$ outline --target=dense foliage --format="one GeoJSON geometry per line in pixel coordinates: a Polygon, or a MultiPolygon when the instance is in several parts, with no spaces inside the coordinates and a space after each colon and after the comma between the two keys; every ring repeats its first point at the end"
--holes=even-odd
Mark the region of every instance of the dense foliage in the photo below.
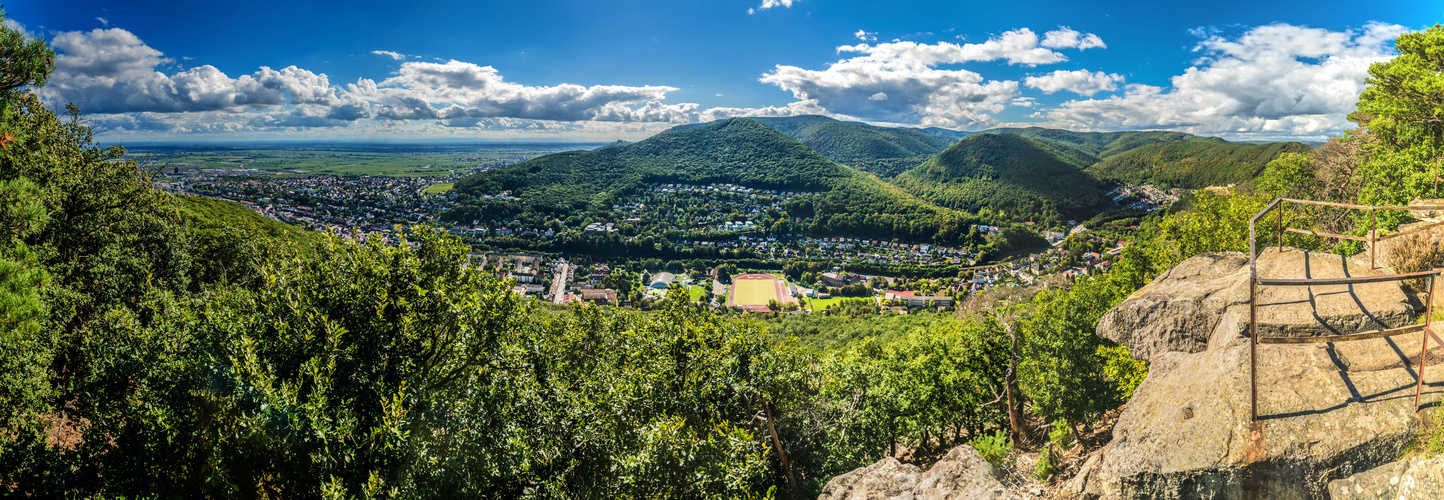
{"type": "Polygon", "coordinates": [[[1193,188],[1241,183],[1254,179],[1262,172],[1267,163],[1282,154],[1296,154],[1309,152],[1308,146],[1295,142],[1277,142],[1255,145],[1216,141],[1190,141],[1150,144],[1103,158],[1100,162],[1089,167],[1088,171],[1103,178],[1135,183],[1149,183],[1172,187],[1193,188]]]}
{"type": "Polygon", "coordinates": [[[703,126],[673,129],[637,143],[591,151],[551,155],[501,169],[480,173],[459,181],[454,189],[466,195],[458,200],[463,205],[445,216],[453,221],[490,220],[528,211],[562,218],[580,211],[601,211],[619,197],[654,182],[699,184],[732,183],[759,189],[813,192],[821,194],[786,206],[790,217],[811,218],[812,223],[799,231],[817,235],[869,235],[951,243],[963,236],[970,219],[964,214],[938,207],[856,170],[835,163],[778,131],[749,119],[731,119],[703,126]],[[489,209],[495,204],[482,202],[481,197],[508,191],[523,203],[511,213],[489,209]]]}
{"type": "Polygon", "coordinates": [[[795,117],[753,118],[801,142],[831,160],[883,178],[890,178],[919,164],[945,149],[956,140],[912,129],[882,127],[855,122],[844,122],[821,116],[808,115],[795,117]]]}
{"type": "MultiPolygon", "coordinates": [[[[310,234],[255,217],[234,204],[171,196],[153,189],[150,172],[122,158],[123,148],[95,146],[91,129],[53,114],[29,91],[4,92],[6,147],[0,151],[0,494],[35,497],[417,497],[550,498],[815,496],[830,477],[885,456],[925,457],[954,444],[973,442],[995,461],[1016,444],[1064,448],[1070,435],[1127,399],[1146,373],[1146,365],[1092,332],[1100,315],[1170,266],[1199,252],[1239,250],[1250,217],[1276,195],[1314,195],[1336,201],[1395,201],[1429,192],[1428,160],[1439,153],[1443,27],[1399,39],[1400,58],[1376,65],[1356,119],[1368,126],[1313,152],[1275,158],[1256,185],[1221,194],[1199,190],[1181,211],[1161,217],[1101,275],[972,297],[958,312],[897,316],[868,299],[842,300],[830,315],[738,318],[700,309],[678,287],[652,312],[593,307],[543,308],[512,295],[510,284],[467,262],[467,245],[424,226],[358,242],[310,234]],[[1382,189],[1388,179],[1403,186],[1397,193],[1382,189]]],[[[826,160],[754,121],[737,120],[670,132],[641,143],[539,159],[464,182],[476,195],[506,189],[555,211],[603,201],[606,193],[645,179],[772,183],[780,189],[820,189],[818,229],[890,230],[919,236],[954,215],[917,201],[826,160]],[[679,142],[697,143],[716,157],[707,162],[677,153],[679,142]],[[901,214],[936,217],[922,226],[896,225],[901,214]],[[768,177],[783,159],[810,167],[768,177]],[[736,144],[697,131],[748,138],[736,144]]],[[[1062,149],[1017,136],[997,135],[972,142],[1014,148],[1069,176],[1082,175],[1078,159],[1112,147],[1089,135],[1062,149]]],[[[975,148],[926,165],[931,174],[998,182],[1012,174],[975,148]]],[[[1324,212],[1298,211],[1288,225],[1368,230],[1324,212]]],[[[29,82],[44,81],[44,60],[23,60],[10,68],[42,68],[29,82]]],[[[824,269],[809,262],[783,270],[794,278],[824,269]]],[[[1055,472],[1054,453],[1045,450],[1036,472],[1055,472]]],[[[6,44],[29,43],[2,25],[6,44]]],[[[1003,238],[1032,239],[1016,225],[1003,238]]],[[[635,282],[630,270],[617,268],[618,282],[635,282]]],[[[1300,235],[1285,245],[1320,246],[1300,235]]],[[[6,57],[47,57],[43,49],[6,57]]]]}
{"type": "Polygon", "coordinates": [[[1103,179],[1139,184],[1148,183],[1172,187],[1193,188],[1246,182],[1258,176],[1268,162],[1280,154],[1308,152],[1308,146],[1295,142],[1275,142],[1260,144],[1236,143],[1213,137],[1203,137],[1179,132],[1157,131],[1085,132],[1030,127],[1019,129],[994,129],[990,133],[1012,133],[1044,142],[1064,151],[1068,151],[1088,164],[1087,171],[1103,179]]]}
{"type": "Polygon", "coordinates": [[[1087,163],[1042,142],[1011,134],[977,134],[964,139],[923,164],[897,177],[894,181],[904,188],[943,206],[991,216],[1007,221],[1010,214],[1023,220],[1087,219],[1108,205],[1103,183],[1083,171],[1087,163]]]}

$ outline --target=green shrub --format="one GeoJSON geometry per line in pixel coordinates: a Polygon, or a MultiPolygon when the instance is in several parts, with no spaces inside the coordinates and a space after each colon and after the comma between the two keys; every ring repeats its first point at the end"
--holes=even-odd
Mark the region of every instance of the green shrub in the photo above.
{"type": "Polygon", "coordinates": [[[985,434],[970,443],[980,454],[985,460],[995,467],[1000,467],[1004,459],[1011,455],[1013,447],[1013,442],[1007,438],[1006,433],[1002,430],[998,430],[991,434],[985,434]]]}
{"type": "Polygon", "coordinates": [[[1119,345],[1112,346],[1098,346],[1097,355],[1103,358],[1105,362],[1103,371],[1104,377],[1114,383],[1123,401],[1130,399],[1134,391],[1146,377],[1148,372],[1148,361],[1133,359],[1127,346],[1119,345]]]}
{"type": "Polygon", "coordinates": [[[1054,422],[1049,434],[1049,440],[1040,453],[1035,471],[1035,475],[1039,480],[1046,481],[1061,469],[1057,466],[1061,461],[1061,454],[1072,446],[1072,431],[1067,421],[1060,419],[1054,422]]]}

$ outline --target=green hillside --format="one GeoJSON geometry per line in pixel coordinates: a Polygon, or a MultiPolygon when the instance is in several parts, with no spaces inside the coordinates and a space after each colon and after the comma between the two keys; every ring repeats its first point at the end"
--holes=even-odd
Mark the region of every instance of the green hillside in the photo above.
{"type": "Polygon", "coordinates": [[[1187,188],[1198,188],[1249,181],[1258,176],[1269,162],[1280,154],[1294,152],[1302,153],[1309,151],[1309,147],[1299,142],[1278,142],[1255,145],[1232,143],[1220,140],[1216,142],[1197,141],[1149,144],[1107,157],[1087,170],[1100,177],[1134,183],[1150,183],[1187,188]]]}
{"type": "Polygon", "coordinates": [[[856,122],[845,122],[822,116],[803,116],[754,119],[770,126],[810,147],[828,159],[883,177],[892,177],[921,163],[951,145],[956,139],[923,132],[915,129],[882,127],[856,122]]]}
{"type": "Polygon", "coordinates": [[[962,230],[966,215],[935,206],[857,170],[834,163],[803,144],[757,121],[738,117],[702,126],[680,127],[659,134],[641,142],[587,152],[560,153],[467,177],[456,183],[455,191],[471,197],[446,217],[452,220],[467,220],[487,217],[474,201],[485,195],[508,191],[523,202],[527,210],[563,217],[586,211],[599,211],[620,197],[652,183],[733,183],[757,189],[818,192],[822,194],[804,203],[790,203],[787,209],[791,217],[814,219],[809,230],[818,234],[868,234],[919,240],[953,241],[962,230]]]}
{"type": "Polygon", "coordinates": [[[992,134],[1009,133],[1042,141],[1066,152],[1074,151],[1096,157],[1087,170],[1101,179],[1134,183],[1150,183],[1189,188],[1196,188],[1247,181],[1257,176],[1268,162],[1281,153],[1308,151],[1308,146],[1295,142],[1237,143],[1214,137],[1205,137],[1170,131],[1087,132],[1030,127],[1026,128],[1005,128],[989,130],[992,134]]]}
{"type": "Polygon", "coordinates": [[[1090,217],[1108,205],[1103,183],[1083,171],[1089,165],[1087,153],[1055,147],[1047,143],[1013,134],[977,134],[964,139],[928,161],[896,178],[895,183],[924,198],[946,207],[973,212],[988,211],[1015,215],[1055,215],[1078,219],[1090,217]]]}
{"type": "Polygon", "coordinates": [[[302,244],[317,242],[321,240],[319,233],[309,231],[266,217],[237,203],[208,197],[184,195],[176,195],[176,199],[185,219],[185,225],[206,236],[217,231],[231,231],[251,239],[263,239],[273,243],[283,243],[292,242],[302,244]]]}

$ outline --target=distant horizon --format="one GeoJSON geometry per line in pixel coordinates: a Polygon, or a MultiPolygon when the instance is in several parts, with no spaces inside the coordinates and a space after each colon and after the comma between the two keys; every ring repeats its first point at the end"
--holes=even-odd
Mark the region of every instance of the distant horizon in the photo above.
{"type": "MultiPolygon", "coordinates": [[[[114,141],[99,139],[99,143],[126,146],[148,145],[153,146],[265,145],[355,145],[359,144],[394,145],[553,145],[599,146],[622,141],[630,143],[639,142],[676,127],[669,127],[648,136],[633,140],[625,139],[601,140],[578,140],[565,137],[518,140],[471,138],[387,138],[375,139],[341,138],[255,139],[221,139],[209,141],[193,137],[187,137],[170,140],[143,139],[114,141]]],[[[921,130],[935,128],[970,134],[985,133],[993,130],[1023,128],[1041,128],[1083,133],[1166,132],[1177,132],[1173,130],[1155,128],[1101,131],[1065,129],[1034,124],[1005,124],[978,131],[967,131],[934,127],[916,127],[877,125],[858,120],[838,120],[884,127],[921,130]]],[[[1263,142],[1294,142],[1323,144],[1329,137],[1319,139],[1301,138],[1264,138],[1230,139],[1221,135],[1191,134],[1200,137],[1210,137],[1238,143],[1263,142]]],[[[675,126],[698,126],[734,118],[789,118],[785,117],[729,117],[712,121],[692,124],[680,124],[675,126]]],[[[822,115],[797,115],[793,117],[824,116],[822,115]]]]}
{"type": "Polygon", "coordinates": [[[243,9],[204,3],[177,10],[126,0],[77,0],[6,5],[6,24],[53,46],[56,68],[39,93],[52,107],[74,102],[113,141],[210,142],[289,140],[580,142],[638,141],[671,127],[725,118],[817,115],[884,126],[979,131],[993,128],[1038,126],[1079,131],[1169,130],[1236,141],[1279,140],[1321,141],[1354,127],[1347,119],[1364,87],[1369,65],[1394,58],[1393,39],[1444,20],[1444,9],[1430,0],[1372,3],[1320,0],[1304,8],[1289,0],[1242,0],[1173,4],[1127,0],[1099,6],[1058,0],[1035,0],[1026,5],[905,0],[883,6],[861,0],[720,0],[712,3],[641,0],[617,4],[571,0],[507,3],[446,1],[402,5],[364,0],[343,10],[312,2],[258,0],[243,9]]]}

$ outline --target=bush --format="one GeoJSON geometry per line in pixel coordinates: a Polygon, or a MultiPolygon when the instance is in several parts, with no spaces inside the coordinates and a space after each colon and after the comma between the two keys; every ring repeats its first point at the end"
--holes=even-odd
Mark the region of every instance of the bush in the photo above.
{"type": "MultiPolygon", "coordinates": [[[[1399,242],[1389,247],[1385,255],[1385,262],[1398,273],[1412,273],[1437,268],[1444,264],[1444,255],[1441,255],[1441,243],[1437,235],[1431,231],[1426,233],[1417,233],[1399,238],[1399,242]]],[[[1405,285],[1417,292],[1425,292],[1429,281],[1420,279],[1406,281],[1405,285]]]]}
{"type": "Polygon", "coordinates": [[[1040,453],[1034,475],[1040,480],[1045,481],[1060,470],[1058,464],[1061,460],[1061,454],[1071,447],[1072,441],[1071,435],[1072,431],[1067,421],[1061,419],[1054,422],[1049,434],[1049,440],[1040,453]]]}
{"type": "Polygon", "coordinates": [[[1103,372],[1105,378],[1113,382],[1120,395],[1121,399],[1125,401],[1131,399],[1133,392],[1146,377],[1148,370],[1148,362],[1132,358],[1128,347],[1120,345],[1114,346],[1100,346],[1097,350],[1097,355],[1105,360],[1103,372]]]}
{"type": "Polygon", "coordinates": [[[970,443],[980,454],[983,458],[996,468],[1001,466],[1004,459],[1011,455],[1013,449],[1013,445],[1012,441],[1008,439],[1005,432],[1000,429],[991,434],[985,434],[970,443]]]}

